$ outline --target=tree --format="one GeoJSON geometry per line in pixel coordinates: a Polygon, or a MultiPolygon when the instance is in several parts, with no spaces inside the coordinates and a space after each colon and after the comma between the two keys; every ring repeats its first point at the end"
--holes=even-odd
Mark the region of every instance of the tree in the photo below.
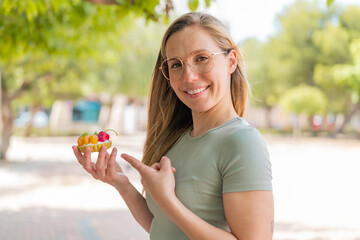
{"type": "MultiPolygon", "coordinates": [[[[0,51],[1,58],[0,63],[2,76],[1,93],[1,104],[3,128],[1,139],[1,157],[4,158],[9,144],[9,140],[12,134],[14,117],[14,102],[25,95],[32,95],[30,99],[35,110],[39,103],[53,94],[60,94],[69,89],[58,88],[71,85],[75,82],[81,86],[81,76],[85,71],[85,66],[81,63],[90,61],[99,56],[102,49],[103,38],[110,34],[120,34],[119,29],[126,29],[126,16],[121,17],[122,22],[118,19],[118,15],[122,11],[114,7],[96,6],[90,3],[70,0],[66,1],[54,1],[50,2],[44,1],[3,1],[0,10],[0,36],[1,40],[0,51]],[[107,21],[115,23],[108,26],[107,21]],[[102,16],[106,16],[106,20],[102,16]]],[[[69,92],[79,96],[81,88],[75,88],[69,92]]]]}
{"type": "Polygon", "coordinates": [[[348,89],[350,98],[350,108],[346,116],[344,121],[340,127],[336,132],[342,132],[345,126],[351,119],[354,115],[360,111],[360,39],[358,39],[353,41],[350,47],[353,59],[353,64],[338,64],[333,67],[333,73],[335,81],[339,86],[344,86],[348,89]]]}
{"type": "MultiPolygon", "coordinates": [[[[21,101],[27,100],[35,111],[40,102],[44,104],[45,99],[50,104],[55,98],[80,96],[85,91],[93,88],[88,86],[99,86],[99,80],[107,82],[114,82],[114,72],[109,66],[121,63],[124,67],[128,59],[122,56],[122,60],[115,55],[125,49],[123,44],[118,40],[125,37],[129,29],[138,27],[135,19],[140,18],[144,19],[148,22],[166,22],[172,9],[172,0],[146,0],[142,1],[122,0],[55,0],[51,1],[41,0],[14,1],[10,0],[2,0],[0,4],[0,57],[1,101],[1,109],[2,123],[0,160],[5,157],[13,130],[15,106],[21,101]]],[[[188,0],[190,9],[195,10],[198,4],[198,0],[188,0]]],[[[126,88],[123,84],[120,88],[125,91],[132,88],[128,81],[126,88]]],[[[205,0],[206,5],[210,5],[210,0],[205,0]]],[[[123,67],[122,75],[125,76],[126,72],[123,67]]],[[[133,81],[135,85],[141,86],[137,81],[133,81]]],[[[127,77],[125,82],[131,78],[127,77]]]]}
{"type": "Polygon", "coordinates": [[[271,129],[272,125],[270,115],[271,111],[278,101],[278,99],[282,92],[283,85],[280,84],[277,77],[277,66],[271,60],[275,53],[272,42],[267,42],[263,43],[255,39],[247,39],[241,48],[247,65],[247,77],[251,87],[252,93],[252,99],[251,103],[256,106],[259,106],[265,109],[266,113],[266,127],[271,129]]]}
{"type": "Polygon", "coordinates": [[[244,45],[245,57],[250,55],[250,59],[247,63],[248,78],[254,90],[255,102],[269,111],[287,90],[305,84],[309,86],[318,87],[325,95],[328,101],[326,112],[334,114],[344,113],[346,117],[352,110],[349,91],[350,86],[337,83],[333,74],[332,67],[338,64],[353,64],[353,59],[350,50],[350,42],[359,37],[360,29],[359,19],[360,13],[360,8],[352,6],[345,8],[333,5],[326,10],[316,2],[298,1],[291,5],[287,6],[278,16],[277,26],[279,30],[264,43],[251,40],[246,41],[244,45]]]}
{"type": "MultiPolygon", "coordinates": [[[[250,54],[250,61],[247,59],[247,71],[250,82],[254,91],[255,103],[265,108],[269,112],[278,102],[284,92],[301,84],[306,84],[311,86],[315,86],[313,75],[314,67],[317,63],[317,57],[320,51],[317,46],[313,44],[313,36],[316,31],[321,28],[323,22],[326,22],[329,18],[329,14],[323,11],[317,2],[297,1],[295,3],[284,8],[282,12],[277,15],[277,32],[265,42],[262,42],[246,41],[244,45],[245,51],[245,57],[250,54]]],[[[270,119],[268,116],[268,126],[271,126],[270,119]]]]}
{"type": "Polygon", "coordinates": [[[344,114],[345,120],[335,132],[335,134],[342,132],[345,126],[358,111],[357,101],[353,98],[356,93],[356,85],[352,84],[344,84],[344,75],[339,73],[340,69],[346,68],[352,65],[356,65],[356,50],[355,43],[360,36],[360,26],[359,21],[360,7],[350,6],[342,11],[337,18],[339,20],[328,22],[324,28],[317,31],[314,35],[313,42],[320,50],[320,51],[314,73],[314,81],[325,93],[329,102],[327,111],[336,115],[340,114],[344,114]],[[337,69],[337,74],[335,75],[335,69],[337,69]]]}
{"type": "Polygon", "coordinates": [[[309,127],[311,127],[312,122],[313,118],[316,114],[322,114],[326,111],[327,100],[323,92],[319,88],[305,85],[300,85],[289,90],[283,95],[279,101],[283,108],[290,113],[300,114],[304,114],[307,116],[308,120],[309,127]]]}

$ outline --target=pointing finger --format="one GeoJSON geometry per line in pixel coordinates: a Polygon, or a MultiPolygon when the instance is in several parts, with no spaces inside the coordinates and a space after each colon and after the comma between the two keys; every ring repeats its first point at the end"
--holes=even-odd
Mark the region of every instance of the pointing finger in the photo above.
{"type": "Polygon", "coordinates": [[[126,161],[140,173],[142,173],[145,169],[146,165],[145,165],[137,159],[127,154],[121,154],[121,157],[126,161]]]}

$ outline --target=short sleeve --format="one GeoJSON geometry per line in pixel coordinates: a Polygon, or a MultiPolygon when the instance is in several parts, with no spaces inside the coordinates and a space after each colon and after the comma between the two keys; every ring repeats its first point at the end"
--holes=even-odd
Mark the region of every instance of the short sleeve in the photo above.
{"type": "Polygon", "coordinates": [[[224,144],[220,159],[219,168],[223,179],[222,192],[224,193],[257,190],[272,190],[272,175],[270,159],[264,139],[257,129],[253,127],[240,129],[230,134],[230,136],[223,142],[224,144]]]}

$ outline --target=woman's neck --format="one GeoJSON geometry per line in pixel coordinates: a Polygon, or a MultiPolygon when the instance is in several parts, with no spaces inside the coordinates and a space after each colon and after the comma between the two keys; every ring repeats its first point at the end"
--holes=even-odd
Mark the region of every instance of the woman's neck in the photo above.
{"type": "Polygon", "coordinates": [[[227,109],[215,110],[217,109],[212,109],[206,112],[196,113],[192,112],[193,124],[193,129],[191,133],[191,136],[195,137],[201,135],[211,129],[221,125],[238,116],[234,108],[230,107],[232,108],[227,109]]]}

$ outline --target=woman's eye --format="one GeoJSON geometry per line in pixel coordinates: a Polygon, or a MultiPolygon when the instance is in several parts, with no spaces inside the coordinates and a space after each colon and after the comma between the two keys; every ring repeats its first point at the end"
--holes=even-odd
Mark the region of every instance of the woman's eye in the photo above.
{"type": "Polygon", "coordinates": [[[181,62],[174,62],[176,63],[171,63],[171,69],[175,69],[183,67],[182,66],[181,62]]]}
{"type": "Polygon", "coordinates": [[[206,56],[198,56],[196,61],[199,62],[203,62],[208,60],[210,58],[206,56]]]}

